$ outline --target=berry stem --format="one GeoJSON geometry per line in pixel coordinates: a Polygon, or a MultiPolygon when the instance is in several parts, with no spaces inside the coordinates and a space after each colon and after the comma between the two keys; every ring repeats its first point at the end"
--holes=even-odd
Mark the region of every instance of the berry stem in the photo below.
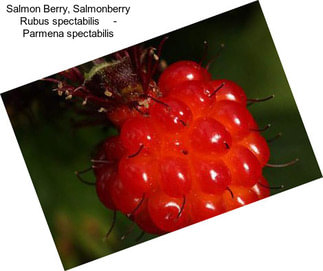
{"type": "Polygon", "coordinates": [[[157,69],[159,62],[160,57],[161,55],[162,49],[164,45],[165,41],[166,42],[168,38],[168,36],[165,36],[160,43],[157,50],[157,59],[158,59],[155,63],[152,69],[151,76],[155,76],[154,75],[157,69]]]}
{"type": "Polygon", "coordinates": [[[267,163],[266,165],[267,167],[276,168],[282,168],[287,167],[293,165],[299,161],[299,159],[297,158],[289,162],[282,164],[273,164],[267,163]]]}
{"type": "Polygon", "coordinates": [[[145,231],[141,231],[141,233],[139,235],[135,240],[137,242],[138,242],[144,237],[145,233],[145,231]]]}
{"type": "Polygon", "coordinates": [[[113,162],[112,161],[104,160],[99,160],[91,159],[92,164],[93,163],[108,164],[112,164],[113,162]]]}
{"type": "Polygon", "coordinates": [[[221,45],[220,43],[220,47],[217,52],[215,56],[208,62],[206,66],[206,70],[209,70],[210,67],[220,55],[225,46],[224,46],[223,42],[221,45]]]}
{"type": "Polygon", "coordinates": [[[144,146],[145,145],[141,144],[138,150],[138,151],[133,154],[128,156],[128,158],[133,158],[140,154],[140,153],[142,150],[144,146]]]}
{"type": "Polygon", "coordinates": [[[265,126],[266,127],[255,129],[250,129],[251,131],[262,132],[266,131],[267,130],[271,127],[271,124],[270,123],[265,126]]]}
{"type": "Polygon", "coordinates": [[[134,229],[136,224],[135,223],[134,221],[127,230],[121,237],[120,239],[122,240],[126,240],[124,239],[126,238],[132,233],[134,229]]]}
{"type": "Polygon", "coordinates": [[[232,199],[234,199],[234,195],[232,191],[228,186],[226,189],[226,190],[230,192],[232,199]]]}
{"type": "Polygon", "coordinates": [[[265,185],[260,182],[258,182],[259,185],[263,187],[271,190],[272,189],[283,189],[284,187],[284,185],[276,186],[269,186],[265,185]]]}
{"type": "Polygon", "coordinates": [[[45,81],[58,84],[61,83],[59,80],[52,78],[45,78],[41,79],[41,81],[45,81]]]}
{"type": "Polygon", "coordinates": [[[267,101],[275,97],[275,95],[273,94],[269,96],[264,98],[253,98],[255,99],[251,98],[247,99],[248,102],[254,103],[267,101]]]}
{"type": "Polygon", "coordinates": [[[76,171],[74,172],[78,179],[83,183],[89,185],[93,185],[97,184],[95,182],[91,182],[87,181],[84,179],[83,179],[81,175],[86,173],[93,169],[93,167],[89,167],[89,168],[79,171],[76,171]]]}
{"type": "Polygon", "coordinates": [[[246,105],[249,106],[250,106],[254,104],[255,103],[264,102],[272,99],[276,96],[273,94],[269,96],[264,98],[256,98],[252,99],[254,98],[247,99],[248,104],[246,105]]]}
{"type": "Polygon", "coordinates": [[[113,216],[111,225],[108,231],[105,236],[105,240],[107,240],[113,229],[116,223],[117,213],[117,212],[115,209],[113,212],[113,216]]]}
{"type": "Polygon", "coordinates": [[[270,143],[275,141],[282,136],[282,134],[280,131],[279,133],[271,138],[267,139],[267,142],[270,143]]]}
{"type": "Polygon", "coordinates": [[[185,128],[187,125],[183,120],[179,119],[179,121],[185,128]]]}
{"type": "Polygon", "coordinates": [[[166,107],[170,108],[170,106],[164,102],[157,99],[156,98],[149,95],[147,95],[147,98],[149,98],[156,102],[165,106],[166,107]]]}
{"type": "MultiPolygon", "coordinates": [[[[147,77],[146,75],[143,79],[143,88],[144,90],[148,89],[149,82],[152,75],[152,63],[154,59],[153,56],[155,48],[151,47],[147,48],[147,51],[145,56],[147,60],[147,67],[146,71],[147,77]]],[[[145,61],[141,61],[144,63],[145,63],[145,61]]]]}
{"type": "Polygon", "coordinates": [[[135,110],[143,116],[149,116],[149,114],[145,112],[141,111],[138,107],[140,106],[136,101],[135,105],[132,106],[135,110]]]}
{"type": "Polygon", "coordinates": [[[186,200],[185,194],[183,197],[183,202],[180,210],[177,216],[178,219],[181,215],[185,206],[186,200]]]}
{"type": "Polygon", "coordinates": [[[209,96],[210,98],[218,92],[225,84],[224,81],[220,86],[215,89],[209,96]]]}
{"type": "Polygon", "coordinates": [[[208,46],[209,48],[208,43],[205,39],[205,41],[203,41],[203,51],[202,56],[200,60],[199,65],[202,65],[203,62],[206,58],[208,51],[208,46]]]}
{"type": "Polygon", "coordinates": [[[145,192],[142,197],[142,198],[138,204],[134,209],[129,215],[130,218],[134,216],[135,212],[136,213],[143,203],[145,198],[145,192]]]}

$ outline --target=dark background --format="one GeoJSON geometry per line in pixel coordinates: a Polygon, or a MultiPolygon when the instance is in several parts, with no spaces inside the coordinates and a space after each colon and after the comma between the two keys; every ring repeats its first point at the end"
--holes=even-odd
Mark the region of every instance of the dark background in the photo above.
{"type": "MultiPolygon", "coordinates": [[[[2,95],[4,102],[44,212],[64,266],[67,269],[136,244],[135,238],[141,233],[137,227],[124,241],[119,240],[132,224],[123,215],[118,214],[116,227],[106,243],[103,238],[112,221],[112,212],[104,208],[97,198],[94,187],[80,183],[74,175],[74,171],[89,167],[90,154],[99,142],[116,131],[107,125],[84,126],[81,124],[87,116],[77,112],[78,108],[73,102],[67,101],[50,90],[55,87],[47,82],[38,81],[3,94],[2,95]]],[[[284,133],[281,138],[270,144],[271,154],[270,163],[279,163],[301,158],[298,163],[290,167],[279,169],[264,168],[264,174],[271,186],[285,184],[284,190],[272,190],[272,194],[288,189],[321,177],[321,173],[318,166],[274,45],[258,2],[234,10],[168,34],[169,39],[163,48],[163,59],[168,63],[186,59],[200,61],[203,54],[203,41],[207,41],[209,45],[208,54],[204,63],[211,59],[216,59],[210,70],[214,79],[225,78],[234,81],[243,87],[248,97],[253,98],[275,94],[275,98],[266,102],[253,105],[249,108],[261,128],[271,122],[272,127],[262,134],[268,139],[280,132],[284,133]],[[217,53],[222,43],[226,46],[217,58],[217,53]]],[[[157,46],[164,36],[144,43],[157,46]]],[[[140,242],[153,238],[153,235],[146,235],[140,242]]],[[[90,172],[85,178],[94,181],[94,177],[90,172]]],[[[90,66],[86,63],[83,67],[90,66]]]]}

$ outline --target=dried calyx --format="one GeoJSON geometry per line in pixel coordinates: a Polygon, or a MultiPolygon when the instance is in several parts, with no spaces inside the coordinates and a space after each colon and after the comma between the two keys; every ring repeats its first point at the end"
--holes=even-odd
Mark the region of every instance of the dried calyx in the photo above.
{"type": "Polygon", "coordinates": [[[95,60],[91,69],[87,72],[83,72],[81,67],[79,68],[75,67],[59,73],[59,78],[47,78],[42,80],[55,83],[57,86],[54,90],[61,96],[65,95],[65,99],[71,99],[75,97],[80,98],[83,105],[91,104],[100,112],[106,112],[109,119],[109,113],[114,112],[116,108],[125,108],[123,110],[144,112],[149,106],[151,99],[160,97],[161,94],[157,85],[153,79],[154,75],[160,70],[160,56],[162,46],[166,39],[166,37],[160,44],[158,49],[151,47],[144,49],[137,45],[113,54],[113,59],[109,61],[102,59],[95,60]]]}

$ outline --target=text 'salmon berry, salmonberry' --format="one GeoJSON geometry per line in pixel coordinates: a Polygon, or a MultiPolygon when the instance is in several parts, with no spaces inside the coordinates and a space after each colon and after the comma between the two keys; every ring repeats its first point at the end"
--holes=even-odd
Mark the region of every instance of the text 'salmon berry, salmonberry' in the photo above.
{"type": "MultiPolygon", "coordinates": [[[[273,96],[263,99],[248,99],[243,89],[231,80],[212,80],[210,73],[198,63],[191,61],[180,61],[172,64],[163,71],[156,82],[152,79],[159,69],[160,48],[141,49],[137,46],[115,54],[115,61],[110,63],[103,60],[97,60],[92,70],[84,75],[77,67],[63,72],[64,82],[57,79],[44,79],[57,83],[59,94],[65,94],[67,99],[74,97],[81,98],[84,105],[88,103],[98,111],[105,114],[110,121],[117,127],[120,135],[107,138],[91,161],[96,178],[96,188],[99,199],[107,208],[124,213],[139,226],[143,231],[154,234],[170,232],[264,198],[270,195],[270,186],[261,173],[264,166],[282,166],[269,164],[270,152],[266,141],[260,133],[263,129],[259,128],[253,117],[247,108],[247,104],[272,98],[273,96]]],[[[284,165],[293,164],[295,160],[284,165]]]]}

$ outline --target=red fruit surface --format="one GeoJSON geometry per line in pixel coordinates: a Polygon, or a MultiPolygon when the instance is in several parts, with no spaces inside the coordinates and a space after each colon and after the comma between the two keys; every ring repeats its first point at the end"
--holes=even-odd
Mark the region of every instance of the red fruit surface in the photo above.
{"type": "Polygon", "coordinates": [[[270,155],[270,151],[268,145],[266,141],[259,133],[255,132],[250,132],[248,136],[247,136],[241,141],[241,145],[242,145],[249,149],[256,157],[262,166],[266,165],[269,159],[270,155]]]}
{"type": "Polygon", "coordinates": [[[196,80],[197,81],[185,81],[173,87],[169,90],[168,95],[177,99],[179,99],[188,105],[191,109],[195,116],[203,115],[204,111],[208,109],[210,106],[216,99],[216,95],[212,95],[213,89],[211,85],[204,81],[200,81],[196,80]]]}
{"type": "Polygon", "coordinates": [[[125,214],[132,214],[133,212],[141,201],[142,197],[142,196],[139,197],[135,195],[125,187],[118,177],[115,177],[112,181],[111,185],[109,187],[109,197],[111,198],[113,203],[117,210],[118,210],[125,214]]]}
{"type": "Polygon", "coordinates": [[[267,197],[270,196],[270,189],[268,181],[262,176],[259,181],[259,182],[257,183],[252,187],[252,191],[254,191],[258,197],[258,199],[262,199],[267,197]]]}
{"type": "Polygon", "coordinates": [[[110,188],[114,178],[115,178],[115,170],[113,167],[109,166],[103,166],[97,175],[96,186],[96,188],[97,194],[100,200],[107,208],[115,210],[115,206],[110,196],[110,188]]]}
{"type": "Polygon", "coordinates": [[[183,197],[179,198],[169,196],[161,192],[157,192],[148,199],[148,211],[151,218],[153,222],[157,227],[163,231],[168,232],[176,230],[188,224],[188,207],[182,210],[183,202],[183,197]]]}
{"type": "Polygon", "coordinates": [[[171,98],[160,99],[160,102],[153,105],[151,109],[151,116],[154,121],[158,123],[162,126],[172,131],[177,131],[183,129],[191,123],[192,117],[192,113],[189,107],[184,103],[179,100],[171,98]]]}
{"type": "Polygon", "coordinates": [[[187,81],[210,81],[211,77],[207,70],[197,63],[192,61],[179,61],[172,64],[166,68],[159,78],[158,85],[161,91],[166,96],[171,89],[176,86],[177,86],[181,83],[187,81]]]}
{"type": "Polygon", "coordinates": [[[249,204],[258,200],[258,196],[256,194],[251,188],[242,186],[233,186],[234,185],[230,186],[230,189],[232,193],[227,192],[223,194],[223,203],[226,210],[227,211],[229,211],[243,206],[249,204]]]}
{"type": "Polygon", "coordinates": [[[132,118],[127,121],[122,127],[120,134],[120,139],[123,145],[129,154],[133,154],[137,152],[144,145],[144,152],[150,148],[154,149],[155,145],[157,145],[158,140],[157,138],[157,134],[151,122],[143,117],[135,117],[137,118],[132,118]]]}
{"type": "Polygon", "coordinates": [[[192,223],[200,222],[201,221],[207,219],[225,212],[223,202],[221,197],[209,194],[207,194],[199,193],[194,195],[190,198],[191,206],[191,215],[192,223]]]}
{"type": "Polygon", "coordinates": [[[143,231],[153,234],[162,234],[166,232],[162,230],[156,226],[152,220],[151,216],[149,214],[147,200],[146,202],[142,204],[141,208],[134,214],[134,220],[143,231]]]}
{"type": "Polygon", "coordinates": [[[153,161],[150,157],[142,156],[137,156],[132,158],[124,157],[120,160],[119,165],[118,171],[120,176],[120,180],[127,191],[131,191],[134,195],[141,196],[149,190],[153,186],[156,181],[156,174],[157,176],[156,168],[153,161]]]}
{"type": "Polygon", "coordinates": [[[109,161],[117,161],[121,159],[121,158],[125,153],[125,149],[122,144],[119,136],[111,136],[113,137],[109,137],[104,143],[104,149],[105,159],[107,159],[109,161]]]}
{"type": "Polygon", "coordinates": [[[127,106],[121,106],[107,113],[108,120],[109,118],[115,126],[120,127],[124,124],[124,122],[131,118],[135,117],[139,115],[139,112],[132,110],[127,106]]]}
{"type": "Polygon", "coordinates": [[[238,103],[231,101],[220,101],[216,103],[212,107],[209,112],[209,116],[215,119],[225,126],[232,136],[232,137],[241,138],[245,136],[249,133],[254,129],[258,129],[251,114],[247,109],[247,108],[238,103]]]}
{"type": "Polygon", "coordinates": [[[261,165],[257,159],[248,148],[237,146],[232,148],[231,152],[225,157],[225,161],[228,165],[232,165],[230,172],[232,177],[232,184],[250,187],[256,184],[262,174],[261,165]]]}
{"type": "Polygon", "coordinates": [[[204,153],[213,152],[218,154],[227,152],[230,147],[232,143],[231,135],[221,123],[212,118],[204,117],[206,118],[200,118],[195,121],[191,129],[191,134],[190,136],[192,148],[197,151],[204,152],[204,153]]]}
{"type": "Polygon", "coordinates": [[[189,192],[191,187],[191,174],[188,161],[185,157],[181,158],[173,156],[165,156],[159,161],[161,166],[161,182],[160,180],[161,188],[164,192],[170,196],[177,197],[181,197],[189,192]]]}
{"type": "Polygon", "coordinates": [[[233,101],[238,103],[244,106],[246,106],[247,100],[246,94],[244,92],[242,88],[235,83],[229,80],[225,80],[221,79],[222,80],[214,80],[209,83],[211,87],[211,92],[216,91],[216,97],[217,101],[233,101]]]}
{"type": "Polygon", "coordinates": [[[222,160],[216,160],[212,159],[202,160],[196,159],[194,162],[194,168],[196,177],[199,181],[200,186],[202,191],[209,194],[216,194],[224,192],[231,182],[231,174],[229,169],[226,165],[222,160]]]}
{"type": "Polygon", "coordinates": [[[120,135],[107,139],[98,154],[97,159],[106,160],[106,164],[96,165],[97,192],[100,199],[107,208],[117,210],[129,216],[144,231],[155,234],[169,232],[237,208],[269,196],[270,192],[268,183],[262,175],[262,169],[269,160],[270,152],[266,142],[259,132],[257,124],[246,106],[247,97],[241,87],[229,80],[211,80],[210,74],[197,63],[190,61],[180,61],[169,66],[161,75],[158,84],[162,97],[148,98],[144,114],[134,114],[132,110],[121,108],[111,113],[120,131],[120,135]]]}

